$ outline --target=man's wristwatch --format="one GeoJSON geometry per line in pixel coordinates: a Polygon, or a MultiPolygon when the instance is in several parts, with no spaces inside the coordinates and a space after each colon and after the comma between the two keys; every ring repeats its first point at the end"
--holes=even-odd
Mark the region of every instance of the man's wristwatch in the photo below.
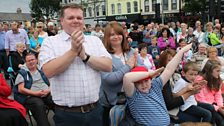
{"type": "Polygon", "coordinates": [[[83,60],[81,60],[85,63],[87,63],[90,57],[90,55],[86,53],[85,52],[86,58],[83,60]]]}

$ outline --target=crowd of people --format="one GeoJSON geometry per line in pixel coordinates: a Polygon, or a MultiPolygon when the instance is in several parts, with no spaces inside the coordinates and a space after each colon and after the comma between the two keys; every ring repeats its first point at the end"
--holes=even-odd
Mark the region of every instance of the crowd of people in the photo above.
{"type": "MultiPolygon", "coordinates": [[[[6,23],[0,23],[0,67],[4,74],[0,76],[0,121],[2,126],[11,126],[16,124],[22,126],[27,125],[25,118],[27,111],[31,112],[38,126],[49,126],[46,110],[51,108],[54,113],[54,121],[56,126],[111,126],[111,121],[110,112],[113,107],[119,104],[125,104],[129,115],[134,123],[134,125],[157,126],[166,126],[174,124],[187,125],[186,122],[200,122],[204,125],[208,125],[224,126],[224,111],[223,100],[224,88],[223,84],[224,74],[224,25],[220,23],[218,18],[214,22],[208,22],[202,25],[200,21],[195,21],[195,26],[189,26],[185,23],[175,22],[171,22],[164,24],[152,22],[145,26],[137,23],[133,23],[129,25],[124,22],[110,21],[103,28],[97,23],[93,31],[91,25],[85,25],[83,15],[83,10],[81,6],[76,4],[71,4],[61,8],[60,15],[61,31],[55,30],[54,23],[50,22],[46,24],[42,22],[38,22],[26,30],[22,28],[18,22],[13,22],[9,25],[6,23]],[[14,101],[7,97],[11,94],[11,90],[6,83],[9,78],[13,84],[14,101]],[[125,103],[120,103],[119,99],[120,95],[124,95],[125,99],[125,103]],[[11,70],[7,71],[10,66],[11,70]]],[[[122,120],[119,125],[122,125],[122,120]]]]}

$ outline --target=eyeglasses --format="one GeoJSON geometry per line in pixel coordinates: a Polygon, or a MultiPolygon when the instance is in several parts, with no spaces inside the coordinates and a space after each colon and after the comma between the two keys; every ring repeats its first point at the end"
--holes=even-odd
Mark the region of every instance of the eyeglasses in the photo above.
{"type": "Polygon", "coordinates": [[[37,28],[42,28],[42,26],[37,26],[37,28]]]}

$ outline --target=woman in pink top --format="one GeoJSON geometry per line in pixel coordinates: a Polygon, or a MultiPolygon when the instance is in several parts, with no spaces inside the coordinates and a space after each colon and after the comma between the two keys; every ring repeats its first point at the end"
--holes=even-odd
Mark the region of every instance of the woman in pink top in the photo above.
{"type": "Polygon", "coordinates": [[[163,28],[161,32],[161,37],[159,37],[157,41],[159,42],[157,44],[161,51],[167,49],[167,48],[176,49],[176,47],[174,39],[171,35],[170,30],[167,28],[163,28]]]}
{"type": "Polygon", "coordinates": [[[211,104],[213,105],[216,111],[214,112],[213,113],[213,117],[215,120],[217,126],[224,126],[224,113],[223,100],[221,90],[222,81],[220,77],[221,63],[216,60],[208,60],[202,71],[201,75],[197,77],[195,81],[199,81],[205,79],[207,82],[207,86],[205,83],[204,86],[199,93],[195,95],[196,100],[199,102],[201,102],[211,104]]]}

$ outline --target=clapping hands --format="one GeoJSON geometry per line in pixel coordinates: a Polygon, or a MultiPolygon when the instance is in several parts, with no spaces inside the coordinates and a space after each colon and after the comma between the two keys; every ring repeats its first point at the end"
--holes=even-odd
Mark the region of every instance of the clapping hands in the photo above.
{"type": "Polygon", "coordinates": [[[71,35],[72,42],[71,43],[71,50],[77,55],[79,55],[83,48],[82,49],[83,46],[82,45],[84,42],[84,36],[82,32],[82,31],[75,30],[71,35]]]}

